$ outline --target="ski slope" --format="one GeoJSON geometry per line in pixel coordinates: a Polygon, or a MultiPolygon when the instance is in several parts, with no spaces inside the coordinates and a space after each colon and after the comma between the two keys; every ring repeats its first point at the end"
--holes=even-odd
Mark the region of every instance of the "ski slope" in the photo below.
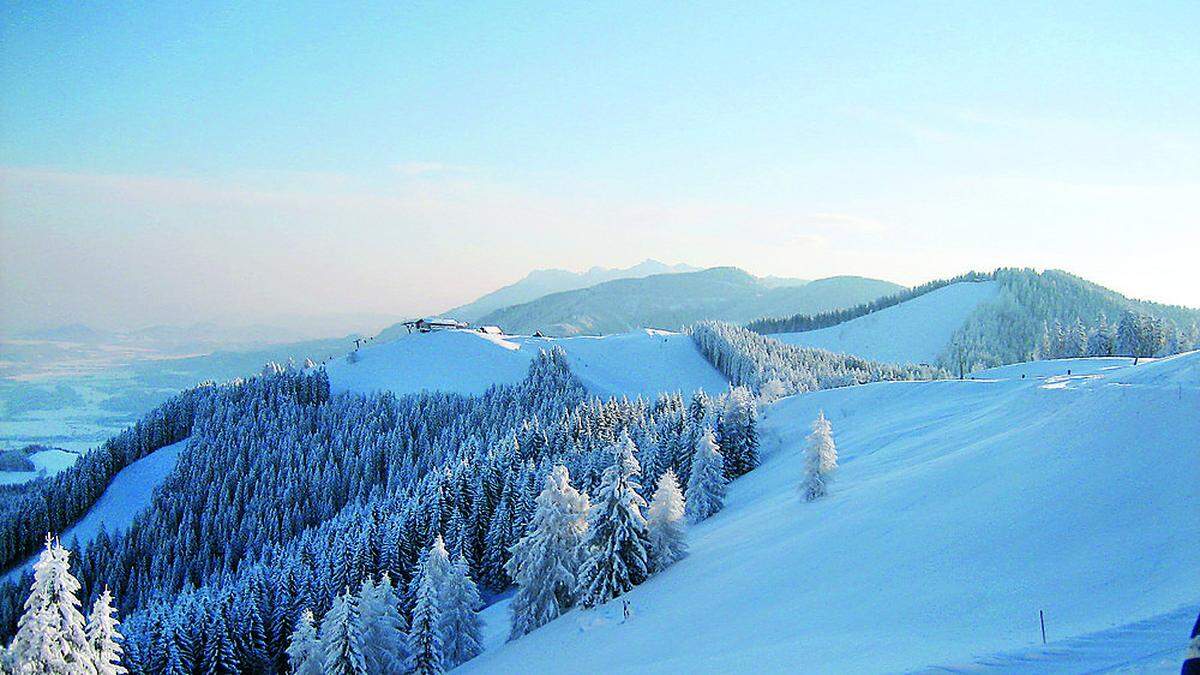
{"type": "MultiPolygon", "coordinates": [[[[1180,658],[1200,601],[1195,571],[1200,555],[1200,351],[1131,367],[1128,359],[1074,359],[999,368],[964,381],[879,383],[787,397],[766,411],[761,421],[762,466],[731,485],[725,510],[690,531],[690,556],[626,595],[633,617],[623,623],[620,599],[592,611],[575,610],[517,641],[494,647],[462,668],[462,672],[554,673],[569,669],[580,672],[1014,672],[1073,672],[1122,667],[1122,663],[1153,671],[1173,659],[1166,635],[1175,634],[1180,658]],[[798,495],[805,436],[819,409],[831,419],[841,461],[829,498],[808,505],[798,495]],[[1048,648],[1042,648],[1037,611],[1045,611],[1048,648]]],[[[506,621],[500,606],[484,613],[489,622],[506,621]]],[[[488,626],[490,645],[503,626],[488,626]]]]}
{"type": "Polygon", "coordinates": [[[561,346],[572,370],[594,395],[606,396],[652,397],[663,391],[691,392],[699,388],[713,393],[726,389],[727,381],[698,353],[690,336],[653,329],[599,337],[544,338],[524,336],[493,336],[465,329],[402,336],[396,340],[359,349],[357,363],[339,359],[327,365],[332,390],[366,393],[385,390],[401,395],[425,390],[477,394],[494,384],[511,384],[524,378],[530,363],[540,351],[561,346]]]}
{"type": "MultiPolygon", "coordinates": [[[[185,448],[188,441],[184,440],[159,449],[122,469],[112,479],[102,495],[82,518],[60,535],[60,540],[78,553],[80,548],[74,546],[75,539],[81,544],[89,543],[99,532],[102,524],[109,534],[128,528],[136,515],[150,506],[154,488],[160,484],[175,467],[180,453],[185,448]]],[[[3,578],[9,580],[15,579],[35,560],[31,558],[24,563],[10,570],[3,578]]]]}
{"type": "Polygon", "coordinates": [[[937,357],[949,343],[954,333],[978,306],[995,298],[1000,290],[996,281],[954,283],[907,301],[828,328],[804,332],[776,334],[770,336],[788,344],[821,348],[836,352],[850,353],[864,358],[895,363],[934,363],[937,357]]]}

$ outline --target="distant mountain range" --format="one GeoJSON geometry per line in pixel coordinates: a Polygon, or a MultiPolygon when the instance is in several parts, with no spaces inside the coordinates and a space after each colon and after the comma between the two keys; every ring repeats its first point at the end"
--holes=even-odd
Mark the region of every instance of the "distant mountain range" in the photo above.
{"type": "Polygon", "coordinates": [[[801,312],[822,312],[856,305],[901,290],[902,286],[882,280],[845,276],[807,282],[775,278],[761,279],[737,268],[720,267],[700,271],[657,275],[608,281],[585,288],[549,294],[532,301],[496,310],[481,317],[476,323],[500,325],[506,332],[517,334],[541,333],[562,336],[618,333],[646,327],[677,329],[700,320],[711,319],[742,322],[765,316],[785,316],[801,312]]]}
{"type": "Polygon", "coordinates": [[[560,269],[534,270],[519,281],[486,294],[467,304],[448,310],[445,314],[461,320],[474,322],[491,312],[507,307],[532,301],[550,294],[589,287],[601,283],[618,279],[639,278],[655,275],[693,272],[701,269],[685,264],[670,265],[651,259],[642,262],[627,268],[613,268],[593,267],[585,272],[576,272],[560,269]]]}

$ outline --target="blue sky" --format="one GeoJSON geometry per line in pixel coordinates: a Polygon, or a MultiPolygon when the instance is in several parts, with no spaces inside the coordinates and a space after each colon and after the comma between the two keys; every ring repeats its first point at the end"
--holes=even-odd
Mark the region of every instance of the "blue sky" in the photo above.
{"type": "Polygon", "coordinates": [[[0,38],[0,295],[8,321],[47,323],[78,319],[112,325],[261,316],[277,312],[422,312],[439,310],[519,277],[530,268],[629,264],[646,257],[703,265],[734,264],[756,273],[811,277],[858,273],[907,283],[1004,264],[1064,268],[1137,296],[1200,306],[1200,284],[1188,266],[1200,244],[1200,48],[1200,3],[1017,3],[381,3],[376,5],[159,3],[155,5],[6,3],[0,38]]]}

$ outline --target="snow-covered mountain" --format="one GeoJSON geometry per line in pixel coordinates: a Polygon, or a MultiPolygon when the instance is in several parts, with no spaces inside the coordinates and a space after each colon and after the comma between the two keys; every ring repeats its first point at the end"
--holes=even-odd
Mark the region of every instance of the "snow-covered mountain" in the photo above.
{"type": "Polygon", "coordinates": [[[725,510],[689,531],[690,556],[625,595],[595,610],[575,610],[506,645],[504,603],[488,609],[490,650],[461,668],[464,673],[585,671],[590,672],[893,672],[943,668],[953,671],[1072,672],[1123,665],[1176,672],[1200,595],[1195,582],[1195,561],[1200,558],[1200,480],[1200,415],[1200,352],[1135,366],[1127,359],[1056,360],[1006,367],[962,381],[880,383],[804,394],[784,399],[766,411],[762,421],[764,459],[760,467],[731,484],[725,510]],[[828,498],[808,504],[798,494],[808,424],[823,410],[832,422],[841,461],[828,498]],[[1038,611],[1044,611],[1049,647],[1042,649],[1038,611]],[[630,603],[631,618],[622,620],[622,601],[630,603]]]}
{"type": "MultiPolygon", "coordinates": [[[[1123,305],[1064,277],[996,274],[967,277],[840,312],[833,325],[776,339],[730,324],[702,322],[688,334],[646,329],[595,337],[538,337],[459,330],[376,339],[309,369],[269,364],[255,377],[185,390],[53,478],[0,488],[0,550],[8,583],[0,582],[0,638],[11,636],[31,581],[19,578],[47,530],[60,532],[77,557],[83,597],[114,588],[134,670],[162,671],[152,660],[164,626],[188,626],[200,613],[227,622],[209,632],[234,644],[232,657],[265,672],[283,672],[290,629],[262,628],[262,649],[237,637],[258,630],[255,618],[312,609],[319,623],[331,616],[334,597],[384,574],[410,588],[438,534],[492,604],[482,612],[486,652],[463,665],[466,672],[561,672],[564,663],[581,670],[640,672],[1002,670],[1066,671],[1171,665],[1199,598],[1192,579],[1200,538],[1194,507],[1200,470],[1200,352],[1149,360],[1109,358],[1043,360],[980,371],[958,381],[936,366],[897,366],[798,345],[809,345],[896,361],[942,361],[949,343],[983,335],[982,347],[1011,346],[1039,316],[1128,307],[1155,310],[1127,325],[1133,340],[1154,336],[1156,349],[1169,348],[1158,327],[1193,310],[1142,304],[1123,305]],[[642,463],[644,493],[668,467],[682,477],[701,476],[698,444],[710,431],[733,470],[724,509],[689,531],[690,556],[596,609],[577,609],[507,644],[512,546],[528,532],[547,471],[561,464],[574,486],[601,504],[613,467],[642,463]],[[809,504],[799,497],[805,437],[820,410],[831,420],[841,455],[829,496],[809,504]],[[757,454],[751,445],[753,401],[760,401],[757,454]],[[1038,611],[1045,613],[1049,646],[1041,646],[1038,611]],[[634,448],[614,461],[616,447],[634,448]]],[[[417,608],[407,594],[396,602],[409,622],[417,608]]],[[[745,273],[708,270],[717,281],[745,273]]],[[[685,477],[688,495],[704,492],[685,477]]]]}
{"type": "Polygon", "coordinates": [[[495,310],[531,301],[549,294],[582,288],[617,279],[638,278],[654,275],[692,272],[700,269],[686,264],[669,265],[652,259],[647,260],[627,268],[615,268],[593,267],[584,272],[576,272],[560,269],[548,269],[534,270],[519,281],[486,294],[467,304],[448,310],[446,314],[467,321],[474,321],[495,310]]]}
{"type": "Polygon", "coordinates": [[[700,320],[718,320],[741,322],[764,316],[785,316],[799,312],[816,313],[854,306],[901,290],[900,286],[884,281],[859,277],[834,277],[797,285],[782,283],[777,279],[765,281],[736,268],[724,267],[694,272],[612,281],[577,290],[552,294],[530,302],[494,311],[481,318],[479,323],[499,325],[511,333],[528,334],[539,331],[549,335],[596,335],[625,332],[642,328],[679,329],[700,320]]]}

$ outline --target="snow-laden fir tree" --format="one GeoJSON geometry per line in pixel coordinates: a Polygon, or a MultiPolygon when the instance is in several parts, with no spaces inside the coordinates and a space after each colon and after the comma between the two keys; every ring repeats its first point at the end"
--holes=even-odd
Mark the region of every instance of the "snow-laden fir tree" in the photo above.
{"type": "Polygon", "coordinates": [[[41,674],[41,673],[90,675],[95,673],[95,653],[87,637],[86,626],[77,595],[81,585],[69,570],[69,552],[47,534],[44,549],[33,566],[34,580],[7,657],[17,673],[41,674]]]}
{"type": "Polygon", "coordinates": [[[181,651],[176,644],[172,643],[167,653],[166,665],[164,671],[164,675],[190,675],[191,671],[190,667],[185,664],[185,659],[181,651]]]}
{"type": "Polygon", "coordinates": [[[449,670],[473,658],[482,652],[482,621],[477,613],[482,606],[482,601],[476,586],[470,577],[469,568],[466,558],[460,555],[449,571],[440,595],[443,666],[449,670]]]}
{"type": "Polygon", "coordinates": [[[687,486],[685,512],[692,523],[697,523],[719,512],[723,507],[726,482],[722,455],[718,448],[711,429],[705,429],[697,438],[693,454],[691,475],[687,486]]]}
{"type": "Polygon", "coordinates": [[[645,519],[640,511],[647,504],[638,492],[640,471],[635,455],[635,447],[628,434],[624,432],[613,447],[612,463],[604,472],[596,497],[597,501],[590,509],[584,561],[580,577],[579,596],[581,604],[586,607],[594,607],[628,591],[645,580],[648,575],[648,549],[649,543],[645,519]]]}
{"type": "Polygon", "coordinates": [[[758,463],[758,442],[756,424],[756,412],[754,400],[749,390],[743,386],[731,388],[724,397],[717,424],[717,441],[722,453],[726,478],[732,480],[754,469],[758,463]]]}
{"type": "Polygon", "coordinates": [[[363,627],[363,654],[367,672],[372,673],[402,672],[407,663],[407,636],[404,631],[404,621],[398,609],[399,600],[389,574],[385,573],[377,584],[369,576],[364,581],[360,593],[360,616],[363,627]]]}
{"type": "Polygon", "coordinates": [[[224,607],[217,606],[212,608],[208,618],[201,671],[207,675],[233,675],[241,672],[239,661],[236,656],[234,640],[226,616],[224,607]]]}
{"type": "Polygon", "coordinates": [[[363,675],[367,672],[363,655],[363,630],[357,599],[347,587],[340,596],[335,599],[331,608],[322,621],[320,629],[320,644],[324,657],[324,671],[326,675],[363,675]]]}
{"type": "Polygon", "coordinates": [[[546,477],[545,486],[538,496],[531,529],[512,549],[507,570],[518,587],[511,604],[512,626],[509,639],[515,639],[552,620],[571,607],[576,599],[577,575],[582,559],[582,546],[587,527],[587,514],[590,507],[588,497],[571,486],[568,470],[563,465],[556,465],[546,477]]]}
{"type": "Polygon", "coordinates": [[[410,672],[416,675],[434,675],[444,671],[441,605],[441,588],[448,573],[449,562],[442,538],[438,535],[422,559],[419,571],[413,580],[416,587],[414,597],[415,601],[409,635],[410,672]]]}
{"type": "Polygon", "coordinates": [[[1115,351],[1117,355],[1132,357],[1140,356],[1140,333],[1138,316],[1133,311],[1126,311],[1122,316],[1117,328],[1115,342],[1115,351]]]}
{"type": "Polygon", "coordinates": [[[1108,323],[1107,316],[1102,312],[1099,317],[1099,323],[1097,329],[1089,338],[1087,355],[1094,357],[1111,356],[1113,352],[1113,339],[1112,330],[1108,323]]]}
{"type": "Polygon", "coordinates": [[[1070,338],[1070,349],[1072,357],[1082,357],[1088,355],[1089,339],[1088,331],[1081,318],[1077,317],[1071,330],[1070,338]]]}
{"type": "Polygon", "coordinates": [[[661,571],[685,555],[687,548],[684,518],[685,512],[685,501],[674,472],[668,469],[660,478],[648,509],[646,518],[650,549],[650,568],[652,572],[661,571]]]}
{"type": "Polygon", "coordinates": [[[832,473],[837,467],[837,453],[832,434],[832,426],[821,410],[812,425],[812,431],[808,437],[805,459],[805,476],[801,488],[806,501],[813,501],[824,496],[827,492],[832,473]]]}
{"type": "Polygon", "coordinates": [[[292,675],[323,675],[324,653],[317,638],[315,623],[312,611],[306,608],[301,613],[290,639],[290,643],[287,649],[288,661],[292,675]]]}
{"type": "Polygon", "coordinates": [[[97,675],[122,675],[128,671],[120,664],[123,651],[119,643],[124,638],[119,631],[119,624],[113,604],[113,597],[107,586],[94,602],[86,627],[87,638],[92,648],[97,675]]]}

